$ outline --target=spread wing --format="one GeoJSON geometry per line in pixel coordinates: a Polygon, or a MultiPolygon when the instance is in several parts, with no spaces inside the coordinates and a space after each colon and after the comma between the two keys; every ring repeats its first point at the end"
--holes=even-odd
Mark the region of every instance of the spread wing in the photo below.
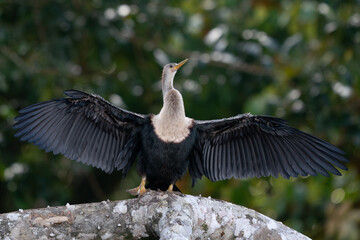
{"type": "Polygon", "coordinates": [[[264,116],[254,116],[250,114],[243,114],[235,117],[225,119],[205,121],[195,121],[198,136],[196,144],[190,158],[189,171],[194,181],[204,175],[213,181],[222,180],[232,178],[244,178],[268,176],[278,177],[279,174],[285,178],[310,175],[316,175],[319,173],[325,176],[329,176],[329,172],[338,175],[342,175],[335,167],[346,170],[348,168],[341,162],[349,162],[344,156],[344,152],[327,142],[291,127],[287,126],[284,120],[272,117],[264,116]]]}
{"type": "Polygon", "coordinates": [[[120,170],[125,174],[135,158],[137,154],[138,132],[143,122],[144,116],[121,109],[115,106],[98,96],[75,90],[64,91],[68,97],[38,103],[27,107],[21,110],[19,115],[15,118],[16,122],[13,127],[17,130],[15,137],[21,137],[21,141],[27,141],[32,143],[47,151],[51,151],[55,154],[61,153],[68,158],[82,162],[102,169],[107,172],[111,172],[115,169],[120,170]]]}

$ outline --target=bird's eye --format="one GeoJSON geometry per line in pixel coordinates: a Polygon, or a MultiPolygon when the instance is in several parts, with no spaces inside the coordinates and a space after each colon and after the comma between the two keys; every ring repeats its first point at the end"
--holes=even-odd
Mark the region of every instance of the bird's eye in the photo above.
{"type": "Polygon", "coordinates": [[[170,65],[170,68],[173,68],[173,65],[170,65]]]}

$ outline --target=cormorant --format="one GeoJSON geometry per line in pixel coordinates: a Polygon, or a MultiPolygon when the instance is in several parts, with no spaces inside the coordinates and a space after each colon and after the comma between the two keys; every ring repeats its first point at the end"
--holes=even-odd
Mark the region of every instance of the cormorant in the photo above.
{"type": "Polygon", "coordinates": [[[283,178],[321,174],[328,177],[330,172],[336,175],[342,175],[335,167],[348,170],[342,162],[348,162],[343,151],[323,140],[288,126],[284,120],[269,116],[256,116],[248,113],[217,120],[200,121],[186,117],[182,96],[173,86],[173,80],[177,71],[188,59],[177,64],[171,63],[164,66],[162,76],[163,106],[159,114],[142,115],[119,108],[97,95],[74,90],[65,91],[66,97],[38,103],[27,107],[21,110],[13,127],[19,131],[14,135],[55,154],[60,153],[69,158],[101,169],[108,173],[114,170],[122,170],[124,177],[133,163],[138,157],[138,171],[142,179],[139,187],[129,190],[131,194],[140,195],[146,192],[146,188],[172,191],[176,182],[181,178],[188,169],[194,183],[196,179],[205,176],[214,181],[235,178],[246,178],[268,176],[278,177],[280,173],[283,178]]]}

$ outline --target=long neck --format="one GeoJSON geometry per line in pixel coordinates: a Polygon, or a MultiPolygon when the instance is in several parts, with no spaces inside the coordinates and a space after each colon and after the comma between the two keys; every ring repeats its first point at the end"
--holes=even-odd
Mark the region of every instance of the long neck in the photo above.
{"type": "Polygon", "coordinates": [[[173,88],[167,91],[165,96],[164,97],[164,103],[159,115],[164,119],[184,119],[185,117],[185,111],[182,97],[180,93],[180,92],[173,88]]]}
{"type": "Polygon", "coordinates": [[[176,73],[165,71],[164,71],[162,75],[162,89],[163,99],[165,103],[165,98],[167,94],[169,91],[170,90],[174,89],[173,85],[173,81],[175,74],[176,73]]]}
{"type": "Polygon", "coordinates": [[[167,142],[172,142],[177,143],[182,141],[189,135],[190,131],[189,129],[192,123],[190,119],[185,116],[184,106],[181,94],[175,89],[170,89],[167,93],[164,98],[164,103],[163,107],[158,115],[155,115],[152,119],[152,123],[156,134],[162,141],[167,142]]]}

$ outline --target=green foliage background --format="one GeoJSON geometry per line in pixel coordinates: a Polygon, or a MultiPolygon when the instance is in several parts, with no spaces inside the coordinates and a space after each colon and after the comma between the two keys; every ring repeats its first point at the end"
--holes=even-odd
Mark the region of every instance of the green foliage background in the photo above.
{"type": "Polygon", "coordinates": [[[314,239],[360,239],[360,150],[360,1],[306,1],[236,0],[128,1],[73,0],[33,1],[2,0],[0,4],[0,213],[23,209],[106,200],[128,199],[125,189],[137,186],[140,181],[134,168],[125,180],[117,173],[108,175],[100,171],[41,150],[31,144],[24,143],[13,137],[14,131],[11,127],[19,109],[34,103],[63,96],[63,89],[77,89],[96,93],[126,109],[141,113],[157,113],[163,105],[159,82],[162,65],[189,58],[189,62],[177,73],[176,86],[183,94],[187,115],[196,119],[224,118],[245,112],[282,117],[293,126],[330,142],[344,150],[351,162],[343,176],[327,178],[320,176],[287,180],[270,178],[225,181],[213,183],[204,178],[192,188],[188,175],[178,184],[184,193],[206,196],[210,196],[246,206],[278,220],[314,239]]]}

